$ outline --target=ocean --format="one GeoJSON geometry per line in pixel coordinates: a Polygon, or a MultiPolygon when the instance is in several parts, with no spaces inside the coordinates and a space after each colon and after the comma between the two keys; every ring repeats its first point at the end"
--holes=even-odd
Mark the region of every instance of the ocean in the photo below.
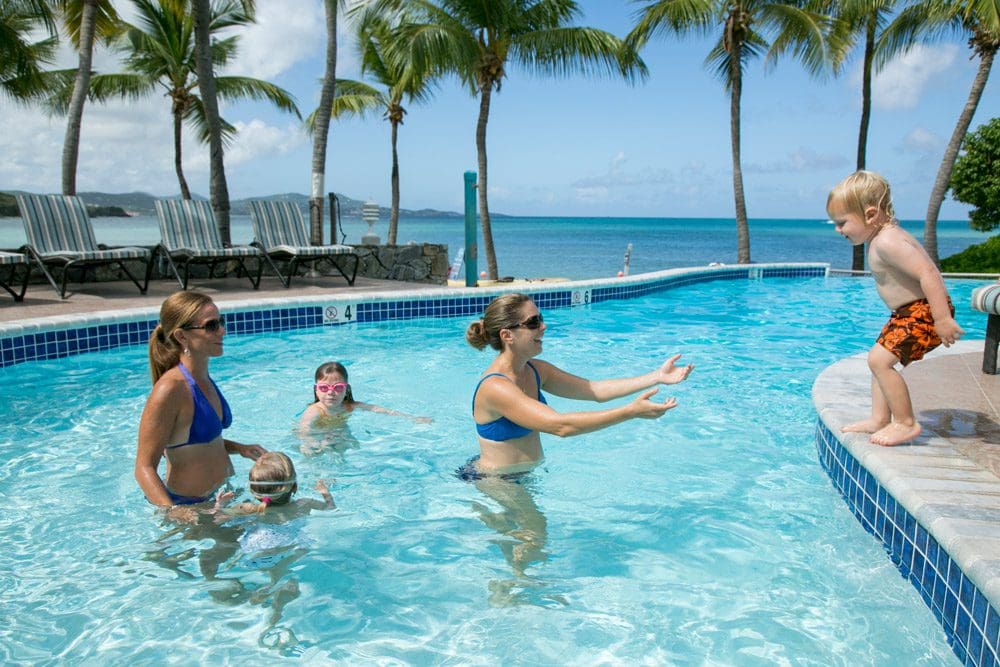
{"type": "MultiPolygon", "coordinates": [[[[737,247],[734,219],[692,218],[495,217],[492,223],[499,275],[520,278],[558,277],[580,279],[614,276],[623,269],[627,246],[631,245],[629,272],[634,274],[678,267],[736,263],[737,247]]],[[[852,248],[825,219],[752,219],[749,224],[752,262],[827,262],[834,268],[851,269],[852,248]]],[[[398,242],[447,244],[452,260],[465,245],[463,218],[403,218],[399,220],[398,242]]],[[[138,216],[130,218],[93,218],[93,225],[98,242],[110,245],[154,245],[160,239],[155,216],[138,216]]],[[[938,224],[939,255],[943,258],[986,240],[991,234],[971,230],[967,221],[943,221],[938,224]]],[[[0,218],[0,248],[15,249],[26,242],[20,218],[0,218]]],[[[245,244],[253,240],[249,217],[236,215],[232,219],[232,242],[245,244]]],[[[368,228],[359,218],[342,220],[345,243],[359,243],[368,228]]],[[[903,226],[922,240],[923,221],[903,221],[903,226]]],[[[381,220],[372,231],[386,241],[388,220],[381,220]]],[[[479,232],[478,271],[487,268],[479,232]]],[[[326,242],[330,242],[329,222],[324,231],[326,242]]]]}

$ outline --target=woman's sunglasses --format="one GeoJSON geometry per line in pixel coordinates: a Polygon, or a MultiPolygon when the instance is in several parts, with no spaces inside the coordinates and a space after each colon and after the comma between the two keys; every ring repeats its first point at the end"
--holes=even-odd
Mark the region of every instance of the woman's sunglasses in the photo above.
{"type": "Polygon", "coordinates": [[[327,393],[331,392],[339,394],[345,392],[348,388],[350,384],[343,382],[337,382],[332,384],[322,383],[318,383],[314,385],[316,390],[321,393],[327,393]]]}
{"type": "Polygon", "coordinates": [[[524,321],[506,328],[511,329],[522,327],[531,330],[537,330],[544,323],[544,319],[541,313],[530,317],[524,321]]]}
{"type": "Polygon", "coordinates": [[[220,316],[219,318],[206,321],[204,324],[196,326],[194,325],[187,325],[180,328],[185,330],[194,330],[201,329],[211,334],[216,332],[225,326],[225,320],[224,316],[220,316]]]}

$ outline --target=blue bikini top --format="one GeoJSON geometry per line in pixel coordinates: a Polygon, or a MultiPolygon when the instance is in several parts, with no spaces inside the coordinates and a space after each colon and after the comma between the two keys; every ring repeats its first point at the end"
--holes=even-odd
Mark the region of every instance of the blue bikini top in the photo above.
{"type": "Polygon", "coordinates": [[[168,449],[194,444],[207,444],[213,441],[221,434],[223,429],[229,427],[233,421],[230,406],[214,381],[209,378],[216,391],[221,403],[223,416],[220,421],[218,414],[198,385],[196,381],[183,364],[177,364],[186,379],[194,402],[194,410],[189,432],[189,437],[187,442],[169,446],[168,449]]]}
{"type": "MultiPolygon", "coordinates": [[[[533,429],[528,429],[513,422],[502,416],[500,418],[485,424],[476,423],[477,434],[486,439],[501,442],[521,437],[532,433],[533,429]]],[[[542,404],[548,404],[541,391],[540,376],[533,364],[527,362],[528,366],[533,370],[536,380],[538,399],[542,404]]],[[[481,378],[473,394],[472,403],[474,409],[476,395],[483,381],[490,377],[497,376],[510,380],[505,375],[498,373],[490,373],[481,378]]]]}

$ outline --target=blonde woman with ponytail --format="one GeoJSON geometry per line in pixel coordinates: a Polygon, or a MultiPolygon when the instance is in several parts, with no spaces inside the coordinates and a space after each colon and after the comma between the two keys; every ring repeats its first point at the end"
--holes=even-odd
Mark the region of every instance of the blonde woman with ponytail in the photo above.
{"type": "Polygon", "coordinates": [[[135,478],[149,502],[169,510],[175,517],[188,516],[190,512],[172,512],[178,506],[197,504],[213,500],[215,492],[233,472],[229,456],[234,453],[256,461],[266,450],[258,445],[245,445],[223,438],[222,430],[231,424],[232,417],[228,403],[209,374],[209,359],[223,355],[224,320],[210,297],[194,292],[183,291],[168,297],[161,306],[160,320],[150,338],[149,359],[153,388],[141,417],[135,466],[135,478]],[[159,476],[158,467],[163,456],[168,460],[164,477],[159,476]]]}

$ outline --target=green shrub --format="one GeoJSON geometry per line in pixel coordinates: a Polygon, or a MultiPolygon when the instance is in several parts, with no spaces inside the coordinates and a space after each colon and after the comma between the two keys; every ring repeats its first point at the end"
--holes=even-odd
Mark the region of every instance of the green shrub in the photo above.
{"type": "Polygon", "coordinates": [[[972,246],[957,254],[944,258],[940,261],[941,271],[951,273],[1000,273],[1000,235],[997,235],[980,244],[972,246]]]}

